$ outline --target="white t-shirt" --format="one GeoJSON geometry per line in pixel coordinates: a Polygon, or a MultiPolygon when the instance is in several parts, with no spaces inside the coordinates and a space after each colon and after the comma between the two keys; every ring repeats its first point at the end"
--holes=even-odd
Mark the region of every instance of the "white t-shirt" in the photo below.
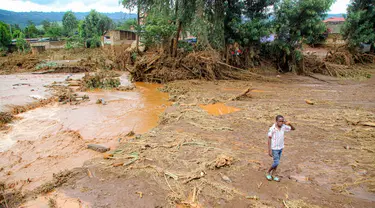
{"type": "Polygon", "coordinates": [[[273,124],[272,128],[271,126],[268,132],[268,137],[272,137],[271,142],[271,149],[274,150],[280,150],[284,148],[284,132],[288,132],[291,131],[291,127],[287,125],[283,124],[281,128],[279,130],[276,126],[276,124],[273,124]]]}

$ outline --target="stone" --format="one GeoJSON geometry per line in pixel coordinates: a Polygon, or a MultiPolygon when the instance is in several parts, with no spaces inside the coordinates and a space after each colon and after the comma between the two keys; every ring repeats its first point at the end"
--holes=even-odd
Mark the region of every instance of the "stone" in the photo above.
{"type": "Polygon", "coordinates": [[[109,148],[101,145],[95,144],[88,144],[87,148],[90,149],[94,150],[95,151],[103,153],[108,151],[111,149],[109,148]]]}

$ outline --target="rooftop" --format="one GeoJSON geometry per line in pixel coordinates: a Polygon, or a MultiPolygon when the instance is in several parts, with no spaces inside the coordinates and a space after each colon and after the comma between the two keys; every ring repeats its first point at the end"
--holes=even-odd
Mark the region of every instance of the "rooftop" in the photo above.
{"type": "Polygon", "coordinates": [[[323,22],[327,23],[325,22],[345,22],[345,18],[341,17],[332,17],[330,18],[329,18],[323,21],[323,22]]]}

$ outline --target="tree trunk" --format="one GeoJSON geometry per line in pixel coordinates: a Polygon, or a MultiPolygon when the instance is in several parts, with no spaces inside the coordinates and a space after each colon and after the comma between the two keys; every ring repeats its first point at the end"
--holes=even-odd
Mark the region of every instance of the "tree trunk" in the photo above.
{"type": "MultiPolygon", "coordinates": [[[[137,30],[139,30],[140,26],[140,4],[138,0],[137,15],[137,26],[138,26],[137,30]]],[[[136,42],[136,51],[138,54],[139,50],[139,31],[137,31],[136,42]]]]}
{"type": "Polygon", "coordinates": [[[176,3],[175,8],[175,12],[176,20],[175,25],[178,25],[177,32],[176,36],[177,40],[175,39],[172,40],[172,52],[171,50],[172,57],[175,57],[177,54],[177,46],[180,30],[181,30],[180,26],[181,22],[179,21],[178,14],[178,10],[179,2],[180,1],[176,0],[175,5],[176,3]]]}
{"type": "Polygon", "coordinates": [[[178,45],[179,35],[181,31],[182,27],[182,25],[181,21],[178,20],[178,25],[176,37],[174,40],[174,44],[173,49],[172,56],[175,57],[177,56],[177,51],[178,45]]]}
{"type": "Polygon", "coordinates": [[[226,64],[229,64],[230,54],[230,48],[228,44],[225,48],[226,60],[226,64]]]}

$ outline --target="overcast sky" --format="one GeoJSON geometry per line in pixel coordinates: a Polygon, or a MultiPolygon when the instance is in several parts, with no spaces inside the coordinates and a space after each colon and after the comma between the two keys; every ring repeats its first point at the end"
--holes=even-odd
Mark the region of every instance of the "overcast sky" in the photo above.
{"type": "MultiPolygon", "coordinates": [[[[19,12],[24,11],[41,11],[45,12],[56,11],[66,11],[71,10],[74,12],[84,12],[92,10],[90,9],[95,9],[100,12],[119,12],[121,11],[128,12],[127,10],[123,9],[123,7],[119,5],[118,0],[1,0],[0,9],[8,10],[13,11],[19,12]]],[[[346,8],[350,0],[336,0],[336,3],[331,7],[331,11],[328,13],[346,13],[346,8]]]]}

